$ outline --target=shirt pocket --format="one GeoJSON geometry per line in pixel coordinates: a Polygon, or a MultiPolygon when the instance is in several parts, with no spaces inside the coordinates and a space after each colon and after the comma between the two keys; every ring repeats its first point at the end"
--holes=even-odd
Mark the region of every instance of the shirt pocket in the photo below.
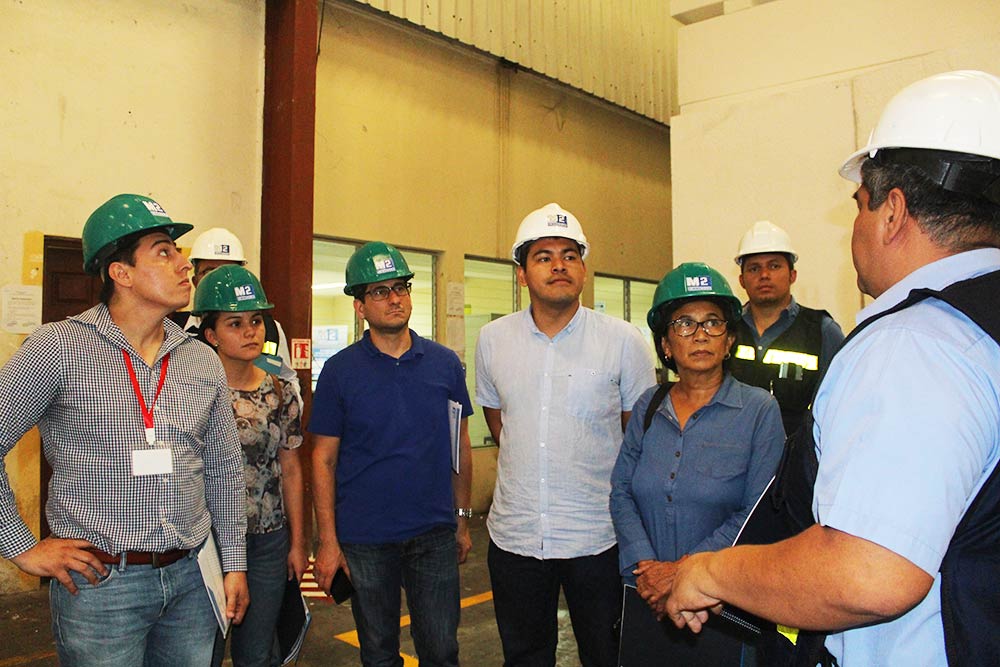
{"type": "Polygon", "coordinates": [[[212,379],[184,378],[177,381],[169,396],[162,396],[157,402],[157,409],[162,405],[162,412],[158,409],[155,415],[158,428],[161,418],[176,430],[171,435],[175,443],[185,441],[191,435],[198,439],[204,438],[207,429],[209,417],[218,395],[218,386],[212,379]]]}
{"type": "Polygon", "coordinates": [[[745,448],[729,444],[711,443],[704,443],[694,466],[695,470],[701,475],[715,479],[730,479],[745,473],[747,466],[747,457],[745,448]]]}
{"type": "Polygon", "coordinates": [[[620,417],[621,407],[619,385],[617,378],[608,373],[595,369],[582,368],[569,371],[567,375],[567,412],[576,417],[589,420],[620,417]]]}

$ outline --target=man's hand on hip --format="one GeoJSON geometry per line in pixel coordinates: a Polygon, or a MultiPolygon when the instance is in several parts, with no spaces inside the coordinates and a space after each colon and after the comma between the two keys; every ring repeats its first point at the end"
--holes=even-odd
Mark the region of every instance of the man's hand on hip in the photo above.
{"type": "Polygon", "coordinates": [[[48,537],[30,549],[11,559],[13,563],[23,571],[34,576],[56,578],[71,594],[76,594],[78,590],[70,575],[70,571],[76,571],[86,578],[91,584],[97,584],[100,577],[107,575],[108,570],[93,553],[87,550],[95,546],[85,540],[48,537]]]}

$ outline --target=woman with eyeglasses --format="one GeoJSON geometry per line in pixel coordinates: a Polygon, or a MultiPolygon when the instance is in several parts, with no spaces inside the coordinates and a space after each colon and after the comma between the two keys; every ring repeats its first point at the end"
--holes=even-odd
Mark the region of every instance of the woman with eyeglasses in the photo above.
{"type": "MultiPolygon", "coordinates": [[[[618,541],[622,577],[648,605],[650,614],[662,618],[677,563],[688,554],[731,547],[747,515],[775,472],[781,454],[785,435],[777,402],[767,391],[738,382],[726,371],[742,306],[721,274],[703,263],[685,263],[670,271],[658,285],[647,318],[663,366],[676,372],[677,381],[650,388],[636,403],[612,475],[610,506],[618,541]]],[[[656,664],[744,665],[752,653],[734,627],[721,618],[713,618],[700,635],[676,629],[668,620],[660,623],[669,655],[659,655],[656,664]]]]}
{"type": "MultiPolygon", "coordinates": [[[[309,563],[304,540],[303,484],[299,450],[302,440],[298,395],[293,385],[257,366],[264,341],[263,311],[273,308],[256,276],[242,266],[228,265],[212,270],[198,283],[192,311],[202,318],[200,338],[216,350],[225,370],[244,459],[244,474],[247,490],[247,577],[251,601],[242,624],[233,626],[230,649],[234,667],[280,665],[282,659],[273,654],[279,613],[287,580],[300,580],[309,563]]],[[[219,635],[213,665],[221,664],[224,644],[219,635]]]]}

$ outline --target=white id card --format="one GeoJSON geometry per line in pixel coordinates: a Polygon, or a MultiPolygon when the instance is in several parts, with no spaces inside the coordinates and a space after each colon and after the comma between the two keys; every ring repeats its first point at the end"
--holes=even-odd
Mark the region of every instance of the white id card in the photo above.
{"type": "Polygon", "coordinates": [[[168,447],[157,447],[159,448],[141,449],[135,449],[132,453],[132,472],[133,476],[138,476],[162,474],[170,474],[173,472],[172,457],[172,450],[168,447]]]}

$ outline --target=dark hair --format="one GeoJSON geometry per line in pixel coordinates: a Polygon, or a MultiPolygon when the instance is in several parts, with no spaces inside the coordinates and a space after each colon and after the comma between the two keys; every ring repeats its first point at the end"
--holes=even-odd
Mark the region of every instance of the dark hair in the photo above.
{"type": "Polygon", "coordinates": [[[905,196],[908,210],[915,218],[919,227],[939,246],[953,252],[960,252],[982,247],[1000,247],[1000,206],[980,196],[955,192],[938,185],[930,179],[922,166],[895,160],[899,156],[895,150],[880,150],[874,158],[866,159],[861,166],[862,185],[869,193],[868,209],[873,211],[883,204],[892,189],[899,188],[905,196]]]}
{"type": "Polygon", "coordinates": [[[212,347],[206,337],[205,332],[208,329],[215,330],[221,313],[220,311],[208,311],[202,315],[197,337],[197,339],[209,346],[212,347]]]}
{"type": "Polygon", "coordinates": [[[143,230],[121,238],[114,243],[117,247],[101,262],[100,275],[102,279],[102,285],[99,297],[101,303],[108,305],[115,292],[115,281],[110,277],[109,270],[111,263],[121,262],[131,266],[135,266],[135,254],[140,242],[143,237],[152,232],[162,230],[143,230]]]}
{"type": "MultiPolygon", "coordinates": [[[[667,358],[662,348],[662,341],[669,333],[669,324],[673,319],[674,313],[688,302],[700,300],[709,301],[719,306],[725,318],[727,325],[726,335],[735,335],[739,319],[731,304],[725,299],[712,296],[692,297],[670,301],[663,304],[657,309],[660,316],[657,320],[657,327],[652,330],[654,345],[657,355],[664,367],[676,372],[677,368],[674,357],[667,358]]],[[[723,360],[723,370],[728,372],[730,364],[730,357],[723,360]]]]}
{"type": "MultiPolygon", "coordinates": [[[[517,249],[517,262],[518,266],[524,267],[527,261],[528,253],[535,242],[547,238],[565,238],[567,237],[556,236],[551,237],[540,237],[524,243],[517,249]]],[[[579,243],[572,239],[567,238],[567,240],[573,241],[576,245],[578,254],[580,254],[582,260],[582,248],[579,243]]]]}

